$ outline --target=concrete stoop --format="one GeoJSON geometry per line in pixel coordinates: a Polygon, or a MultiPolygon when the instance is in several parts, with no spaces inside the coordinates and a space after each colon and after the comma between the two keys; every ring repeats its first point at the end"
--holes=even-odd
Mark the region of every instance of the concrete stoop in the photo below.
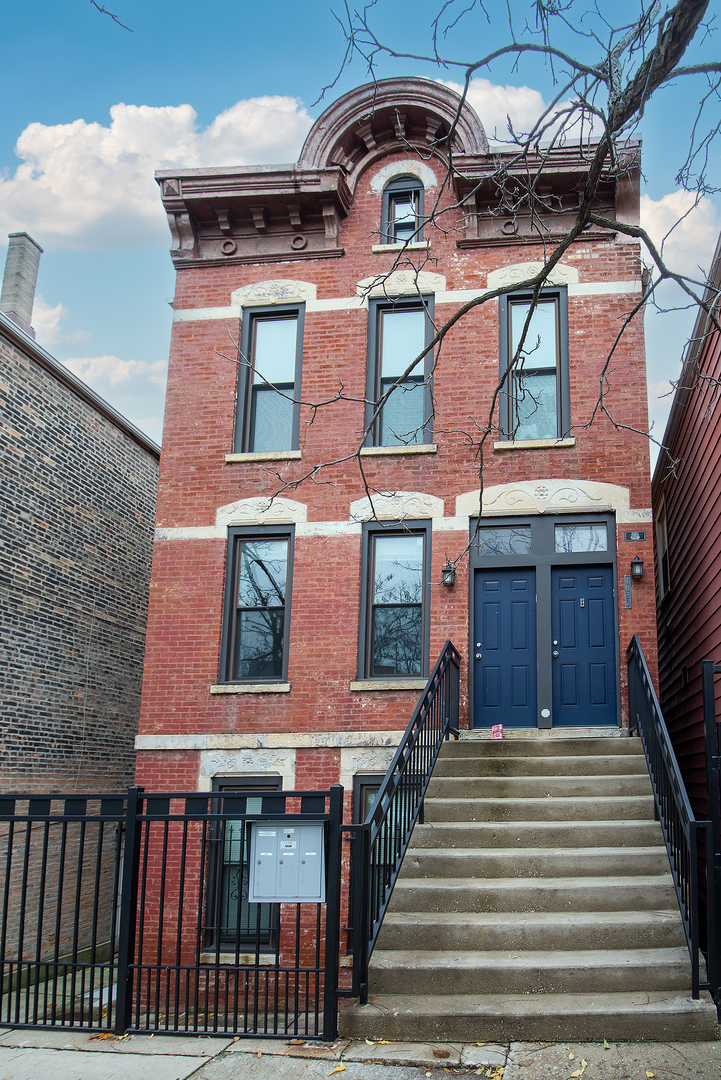
{"type": "Polygon", "coordinates": [[[416,826],[370,966],[368,1005],[353,1005],[340,1013],[341,1035],[350,1038],[473,1041],[585,1040],[680,1041],[717,1038],[717,1011],[708,993],[692,1000],[690,959],[641,744],[636,738],[557,738],[501,741],[464,740],[444,745],[425,801],[425,824],[416,826]]]}

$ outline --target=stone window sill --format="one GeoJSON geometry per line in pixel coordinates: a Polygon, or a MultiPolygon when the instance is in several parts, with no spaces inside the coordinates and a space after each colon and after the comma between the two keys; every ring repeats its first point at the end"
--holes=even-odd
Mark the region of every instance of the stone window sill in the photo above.
{"type": "Polygon", "coordinates": [[[384,456],[422,454],[436,454],[438,449],[437,444],[415,444],[406,446],[402,445],[371,447],[363,447],[360,452],[361,456],[384,456]]]}
{"type": "Polygon", "coordinates": [[[372,246],[372,253],[387,253],[412,251],[429,250],[431,245],[429,240],[419,241],[406,244],[399,243],[391,244],[380,244],[372,246]]]}
{"type": "MultiPolygon", "coordinates": [[[[206,951],[200,953],[199,961],[201,965],[214,965],[218,963],[222,965],[232,965],[253,966],[256,964],[255,953],[240,953],[237,960],[235,952],[221,952],[218,957],[215,951],[206,951]]],[[[275,955],[272,953],[261,953],[257,961],[259,966],[275,966],[275,955]]]]}
{"type": "Polygon", "coordinates": [[[225,684],[211,685],[209,689],[211,694],[249,694],[272,693],[288,693],[291,689],[291,683],[261,683],[253,684],[250,683],[246,684],[225,684]]]}
{"type": "Polygon", "coordinates": [[[494,451],[515,450],[526,450],[543,448],[566,447],[571,447],[575,446],[576,442],[575,438],[560,438],[556,439],[522,440],[516,441],[511,440],[494,442],[493,447],[494,451]]]}
{"type": "Polygon", "coordinates": [[[426,688],[428,679],[407,679],[379,679],[352,681],[349,685],[350,691],[385,691],[408,690],[422,690],[426,688]]]}
{"type": "Polygon", "coordinates": [[[279,461],[284,460],[300,460],[302,457],[302,450],[293,450],[289,451],[263,452],[234,453],[225,455],[225,463],[252,462],[279,461]]]}

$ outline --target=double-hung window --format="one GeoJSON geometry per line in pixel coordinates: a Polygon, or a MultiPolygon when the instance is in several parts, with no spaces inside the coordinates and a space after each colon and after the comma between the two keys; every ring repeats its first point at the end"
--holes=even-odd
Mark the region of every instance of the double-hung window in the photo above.
{"type": "Polygon", "coordinates": [[[280,452],[298,449],[300,408],[299,401],[301,377],[304,309],[296,307],[247,310],[242,326],[240,355],[235,452],[280,452]]]}
{"type": "Polygon", "coordinates": [[[287,662],[293,535],[288,526],[280,527],[267,527],[259,531],[251,528],[230,528],[229,533],[222,653],[221,678],[222,682],[285,682],[287,678],[287,662]]]}
{"type": "Polygon", "coordinates": [[[430,530],[428,524],[419,522],[384,528],[365,523],[363,537],[363,605],[359,657],[360,678],[423,677],[428,672],[429,602],[428,568],[430,557],[430,530]]]}
{"type": "Polygon", "coordinates": [[[369,444],[379,446],[410,445],[432,441],[431,415],[432,411],[432,349],[414,363],[433,336],[432,298],[391,302],[371,299],[369,307],[369,344],[366,427],[370,425],[379,401],[389,394],[372,424],[368,439],[369,444]]]}
{"type": "Polygon", "coordinates": [[[404,175],[394,179],[387,184],[383,193],[383,222],[382,226],[383,242],[389,244],[401,244],[422,241],[423,201],[424,189],[421,181],[416,176],[404,175]]]}
{"type": "Polygon", "coordinates": [[[570,427],[570,411],[567,296],[565,288],[543,290],[534,307],[532,294],[511,294],[500,298],[500,377],[504,380],[500,401],[500,438],[516,441],[557,439],[568,435],[570,427]]]}

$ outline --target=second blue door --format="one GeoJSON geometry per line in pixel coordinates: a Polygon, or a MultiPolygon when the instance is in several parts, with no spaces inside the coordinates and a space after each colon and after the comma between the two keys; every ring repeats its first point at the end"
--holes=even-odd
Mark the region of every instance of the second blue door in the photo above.
{"type": "Polygon", "coordinates": [[[578,566],[552,569],[552,620],[553,650],[552,669],[554,726],[613,725],[617,723],[613,571],[611,566],[578,566]]]}
{"type": "Polygon", "coordinates": [[[534,570],[501,569],[475,572],[474,711],[476,726],[488,726],[499,723],[510,726],[536,727],[536,595],[534,570]]]}

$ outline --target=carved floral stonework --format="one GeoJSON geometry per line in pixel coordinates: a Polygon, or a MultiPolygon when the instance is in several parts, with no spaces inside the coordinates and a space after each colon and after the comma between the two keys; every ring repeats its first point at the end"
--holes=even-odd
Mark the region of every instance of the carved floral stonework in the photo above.
{"type": "Polygon", "coordinates": [[[398,176],[412,175],[421,180],[426,190],[437,187],[438,181],[436,175],[430,167],[421,161],[409,160],[389,164],[383,167],[372,177],[370,185],[372,192],[382,192],[389,181],[398,176]]]}
{"type": "Polygon", "coordinates": [[[341,772],[352,777],[355,773],[385,773],[389,766],[395,753],[395,747],[375,750],[370,749],[348,750],[341,750],[341,772]]]}
{"type": "Polygon", "coordinates": [[[272,773],[293,777],[295,756],[293,751],[283,750],[249,750],[231,751],[205,751],[201,753],[200,776],[209,777],[237,774],[252,774],[272,773]]]}
{"type": "Polygon", "coordinates": [[[367,278],[357,283],[357,294],[362,297],[379,297],[409,295],[415,296],[446,291],[446,279],[443,275],[425,271],[402,270],[367,278]]]}
{"type": "MultiPolygon", "coordinates": [[[[487,287],[491,289],[518,284],[531,278],[538,274],[543,267],[541,262],[529,262],[510,265],[489,273],[487,279],[487,287]]],[[[579,277],[577,268],[560,263],[554,267],[548,279],[548,284],[573,284],[578,283],[579,277]]]]}
{"type": "Polygon", "coordinates": [[[307,505],[281,497],[271,499],[260,497],[246,499],[220,507],[216,512],[216,526],[264,525],[303,522],[307,521],[307,505]]]}
{"type": "Polygon", "coordinates": [[[350,518],[354,521],[366,521],[374,519],[399,521],[408,520],[418,520],[443,517],[444,501],[428,494],[413,492],[394,492],[374,495],[371,502],[369,496],[352,502],[350,508],[350,518]]]}
{"type": "Polygon", "coordinates": [[[316,285],[310,282],[291,280],[270,280],[260,282],[235,290],[231,296],[231,307],[243,307],[303,302],[316,299],[317,292],[316,285]]]}
{"type": "MultiPolygon", "coordinates": [[[[627,510],[630,502],[629,490],[621,486],[599,482],[558,479],[540,479],[488,487],[483,494],[483,510],[485,514],[498,515],[522,513],[546,513],[558,511],[613,510],[627,510]]],[[[461,494],[456,501],[456,514],[471,516],[478,515],[479,491],[461,494]]]]}

